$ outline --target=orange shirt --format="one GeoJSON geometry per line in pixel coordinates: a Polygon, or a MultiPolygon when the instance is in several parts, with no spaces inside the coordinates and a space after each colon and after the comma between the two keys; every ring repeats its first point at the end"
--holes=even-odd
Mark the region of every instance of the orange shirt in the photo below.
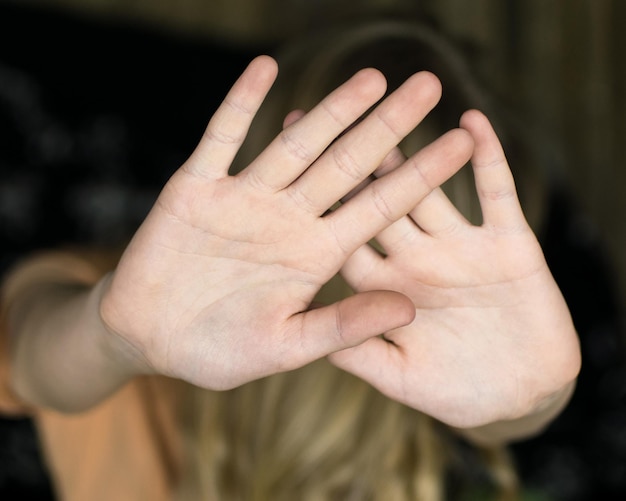
{"type": "Polygon", "coordinates": [[[149,376],[136,378],[99,405],[81,414],[64,414],[52,411],[26,408],[10,392],[7,379],[8,373],[6,339],[2,339],[0,349],[0,412],[11,415],[28,414],[33,416],[39,435],[44,459],[48,467],[58,499],[65,501],[134,501],[142,499],[157,501],[170,501],[182,468],[183,444],[176,413],[181,383],[161,376],[149,376]]]}
{"type": "MultiPolygon", "coordinates": [[[[12,393],[9,383],[10,371],[9,342],[5,319],[0,317],[0,413],[9,416],[32,416],[38,432],[44,459],[48,467],[58,499],[65,501],[132,501],[141,500],[170,501],[182,468],[183,444],[177,413],[184,383],[161,376],[142,376],[132,380],[110,397],[88,411],[78,414],[65,414],[45,409],[29,408],[12,393]]],[[[21,276],[17,282],[28,284],[32,279],[36,281],[46,277],[60,278],[67,277],[80,283],[94,283],[111,265],[107,260],[91,257],[86,261],[76,255],[54,253],[28,261],[17,269],[21,276]]]]}

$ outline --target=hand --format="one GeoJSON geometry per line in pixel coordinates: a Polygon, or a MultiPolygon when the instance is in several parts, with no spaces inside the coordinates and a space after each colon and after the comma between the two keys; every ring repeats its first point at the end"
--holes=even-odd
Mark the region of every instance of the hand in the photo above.
{"type": "MultiPolygon", "coordinates": [[[[461,125],[472,135],[475,145],[472,161],[483,218],[482,226],[470,225],[439,189],[433,191],[409,214],[376,236],[386,253],[386,258],[368,246],[361,247],[343,267],[342,272],[350,285],[358,292],[383,289],[396,290],[412,298],[417,314],[410,325],[387,332],[383,338],[373,338],[356,347],[333,354],[330,358],[334,364],[366,380],[387,395],[453,426],[467,428],[503,420],[511,420],[540,411],[563,391],[569,391],[580,367],[579,343],[567,306],[547,266],[541,249],[520,208],[512,176],[497,137],[484,115],[472,110],[462,117],[461,125]]],[[[390,159],[380,171],[390,171],[390,159]]]]}
{"type": "Polygon", "coordinates": [[[356,249],[404,214],[469,160],[473,143],[469,134],[461,129],[450,131],[385,177],[368,186],[336,211],[326,212],[339,199],[368,177],[392,148],[413,129],[438,101],[441,91],[439,81],[429,73],[417,73],[357,125],[344,132],[382,97],[386,88],[383,76],[373,69],[362,70],[303,117],[280,133],[250,166],[234,177],[227,171],[243,141],[251,121],[274,80],[277,64],[266,56],[253,60],[218,109],[194,153],[167,183],[150,213],[132,239],[101,298],[101,317],[111,334],[110,343],[123,356],[119,359],[135,372],[156,372],[180,378],[206,388],[225,389],[277,372],[293,369],[338,350],[349,348],[385,331],[411,323],[415,310],[410,300],[398,292],[371,290],[322,308],[310,309],[310,303],[321,286],[333,276],[356,249]]]}

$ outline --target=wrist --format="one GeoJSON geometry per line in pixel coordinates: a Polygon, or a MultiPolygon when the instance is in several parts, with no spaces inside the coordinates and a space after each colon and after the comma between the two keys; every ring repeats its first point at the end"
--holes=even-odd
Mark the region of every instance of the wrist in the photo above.
{"type": "Polygon", "coordinates": [[[542,432],[564,409],[570,401],[576,386],[576,380],[572,380],[562,388],[541,401],[533,411],[522,417],[516,419],[499,421],[475,428],[467,429],[457,429],[458,433],[474,443],[482,445],[493,445],[527,439],[542,432]]]}
{"type": "Polygon", "coordinates": [[[2,306],[6,315],[10,346],[10,384],[14,393],[26,404],[47,407],[66,412],[74,412],[83,410],[99,402],[135,375],[141,372],[142,365],[125,351],[121,340],[108,329],[100,316],[100,301],[109,279],[80,257],[63,253],[51,253],[28,259],[10,273],[3,284],[2,306]]]}
{"type": "Polygon", "coordinates": [[[130,377],[138,375],[154,373],[153,369],[140,350],[136,347],[121,334],[115,330],[107,320],[102,306],[104,297],[109,291],[113,276],[112,272],[103,277],[93,290],[92,306],[94,318],[98,324],[99,342],[101,351],[104,357],[109,360],[111,364],[115,365],[121,374],[126,374],[130,377]]]}

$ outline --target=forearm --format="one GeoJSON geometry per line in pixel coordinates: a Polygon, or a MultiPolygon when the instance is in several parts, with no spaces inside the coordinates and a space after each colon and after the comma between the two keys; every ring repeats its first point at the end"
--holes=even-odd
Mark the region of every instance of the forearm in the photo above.
{"type": "Polygon", "coordinates": [[[131,377],[133,365],[116,344],[118,342],[102,323],[99,310],[100,298],[107,281],[106,277],[96,283],[97,273],[86,266],[80,270],[81,261],[62,255],[52,257],[46,256],[25,265],[9,278],[4,291],[11,347],[11,385],[16,395],[29,404],[51,408],[65,412],[75,412],[85,409],[106,397],[131,377]]]}
{"type": "Polygon", "coordinates": [[[529,438],[543,431],[563,410],[568,404],[575,389],[576,381],[572,382],[540,404],[539,408],[533,413],[517,419],[505,421],[499,421],[475,428],[465,429],[457,429],[458,433],[474,443],[487,446],[512,442],[529,438]]]}

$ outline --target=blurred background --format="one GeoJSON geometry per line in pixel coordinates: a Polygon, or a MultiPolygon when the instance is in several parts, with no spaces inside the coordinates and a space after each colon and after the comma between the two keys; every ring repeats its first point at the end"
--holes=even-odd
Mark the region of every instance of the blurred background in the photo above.
{"type": "MultiPolygon", "coordinates": [[[[209,117],[241,70],[255,54],[273,51],[287,40],[332,23],[365,17],[416,17],[428,20],[465,50],[477,75],[505,104],[519,114],[542,140],[543,153],[572,191],[566,216],[555,215],[554,235],[545,242],[549,262],[566,295],[581,335],[585,360],[577,396],[564,416],[543,437],[515,446],[525,481],[537,492],[553,500],[626,499],[626,381],[622,327],[626,293],[626,177],[626,31],[626,2],[615,0],[242,0],[0,0],[0,274],[24,252],[70,241],[116,244],[125,240],[143,218],[164,182],[194,147],[209,117]]],[[[41,499],[53,499],[29,419],[3,419],[0,424],[0,499],[23,499],[26,491],[41,499]]]]}

